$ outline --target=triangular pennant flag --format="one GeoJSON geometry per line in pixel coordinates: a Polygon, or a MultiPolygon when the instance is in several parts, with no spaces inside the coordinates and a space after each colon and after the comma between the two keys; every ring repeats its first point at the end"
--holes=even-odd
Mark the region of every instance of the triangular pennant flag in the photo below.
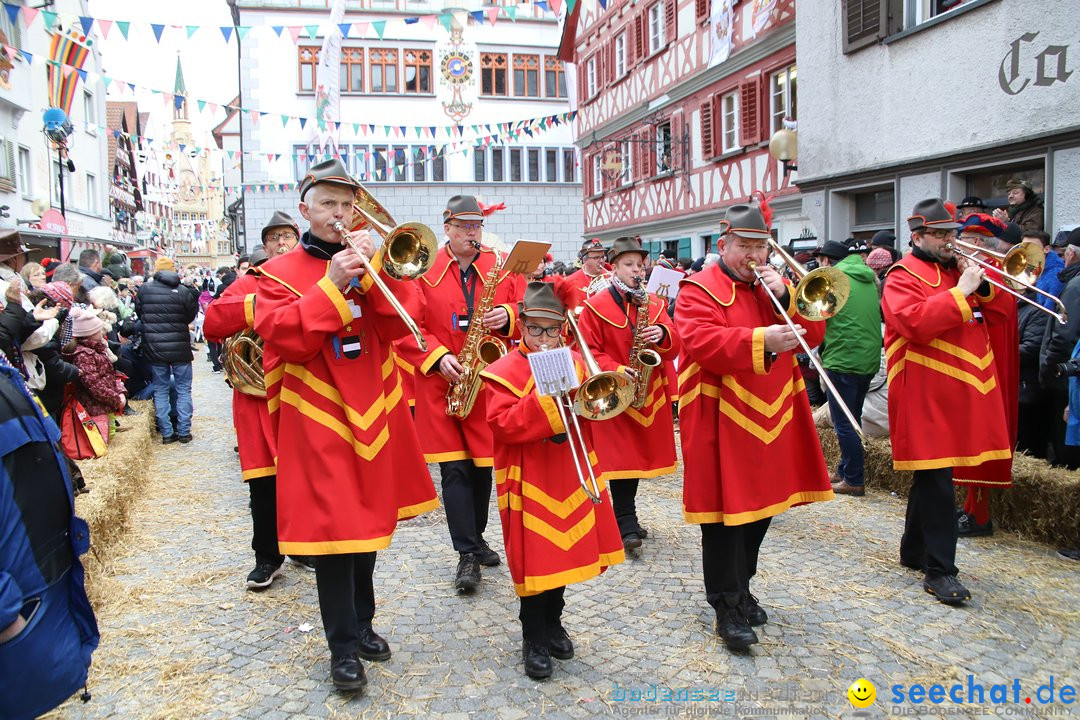
{"type": "Polygon", "coordinates": [[[399,126],[400,133],[401,137],[404,137],[406,133],[406,127],[404,126],[399,126]]]}
{"type": "Polygon", "coordinates": [[[102,80],[104,87],[107,91],[112,81],[111,77],[103,75],[102,80]]]}
{"type": "Polygon", "coordinates": [[[436,130],[435,126],[429,126],[429,128],[428,129],[430,133],[433,140],[435,139],[435,134],[436,130]]]}
{"type": "Polygon", "coordinates": [[[272,153],[268,153],[267,155],[266,153],[267,161],[269,162],[273,162],[273,155],[272,153]]]}
{"type": "Polygon", "coordinates": [[[450,33],[452,22],[452,16],[448,13],[443,13],[439,15],[439,21],[446,31],[450,33]]]}
{"type": "Polygon", "coordinates": [[[273,31],[275,32],[278,37],[280,37],[282,32],[284,28],[284,26],[272,26],[273,31]]]}
{"type": "Polygon", "coordinates": [[[489,8],[486,12],[489,22],[493,25],[495,25],[500,10],[497,6],[492,8],[489,8]]]}
{"type": "Polygon", "coordinates": [[[97,21],[98,27],[103,38],[107,39],[109,30],[111,29],[113,22],[112,20],[98,19],[97,21]]]}
{"type": "Polygon", "coordinates": [[[312,25],[308,25],[304,26],[309,39],[315,40],[318,34],[319,30],[319,25],[316,24],[312,25]]]}
{"type": "Polygon", "coordinates": [[[359,135],[360,133],[360,124],[358,123],[354,123],[352,124],[353,130],[353,134],[355,135],[359,135]]]}
{"type": "Polygon", "coordinates": [[[158,43],[160,43],[161,38],[164,28],[164,24],[151,24],[151,27],[158,43]]]}
{"type": "Polygon", "coordinates": [[[87,71],[86,71],[82,69],[77,69],[77,71],[81,80],[85,83],[86,83],[87,77],[87,71]]]}
{"type": "Polygon", "coordinates": [[[434,14],[422,16],[420,19],[428,29],[432,29],[438,21],[438,17],[434,14]]]}
{"type": "Polygon", "coordinates": [[[79,19],[84,35],[89,35],[94,23],[94,18],[85,16],[80,16],[79,19]]]}
{"type": "Polygon", "coordinates": [[[301,30],[301,26],[288,26],[288,31],[295,45],[298,41],[301,30]]]}
{"type": "Polygon", "coordinates": [[[13,24],[17,23],[18,13],[22,6],[12,4],[4,3],[4,6],[9,18],[9,22],[13,24]]]}
{"type": "Polygon", "coordinates": [[[354,22],[353,25],[353,31],[358,38],[364,38],[366,35],[369,28],[369,22],[354,22]]]}
{"type": "Polygon", "coordinates": [[[562,5],[562,0],[548,0],[551,9],[554,13],[558,14],[559,11],[562,5]]]}
{"type": "Polygon", "coordinates": [[[477,22],[482,24],[484,20],[484,10],[477,10],[469,13],[473,20],[477,22]]]}
{"type": "Polygon", "coordinates": [[[339,23],[338,26],[343,37],[344,38],[349,38],[349,34],[353,23],[339,23]]]}
{"type": "Polygon", "coordinates": [[[127,40],[128,38],[130,23],[129,21],[116,21],[116,25],[124,39],[127,40]]]}
{"type": "MultiPolygon", "coordinates": [[[[28,28],[37,16],[40,9],[27,6],[22,8],[25,21],[28,28]]],[[[19,6],[13,6],[17,8],[19,6]]]]}
{"type": "Polygon", "coordinates": [[[200,26],[192,25],[187,25],[186,30],[187,38],[190,39],[200,28],[200,26]]]}
{"type": "Polygon", "coordinates": [[[404,23],[407,25],[412,24],[416,24],[420,21],[418,17],[406,17],[408,18],[404,18],[404,23]]]}
{"type": "Polygon", "coordinates": [[[128,83],[124,83],[129,89],[133,94],[135,90],[135,84],[130,82],[126,82],[128,83]]]}
{"type": "Polygon", "coordinates": [[[230,41],[231,35],[234,29],[233,26],[221,26],[220,29],[223,35],[227,44],[230,41]]]}
{"type": "Polygon", "coordinates": [[[369,134],[373,134],[375,130],[375,126],[373,124],[369,124],[368,127],[369,134]]]}
{"type": "Polygon", "coordinates": [[[545,11],[549,11],[548,3],[544,0],[536,0],[535,5],[538,8],[545,11]]]}
{"type": "Polygon", "coordinates": [[[251,29],[251,26],[237,26],[237,36],[239,41],[243,41],[251,29]]]}
{"type": "Polygon", "coordinates": [[[252,110],[249,112],[253,125],[258,123],[260,112],[256,110],[252,110]]]}
{"type": "Polygon", "coordinates": [[[286,115],[282,114],[284,115],[281,115],[283,128],[284,127],[286,127],[289,121],[290,117],[290,116],[286,115]]]}
{"type": "Polygon", "coordinates": [[[380,21],[376,21],[371,23],[372,28],[374,29],[377,35],[380,40],[382,39],[385,31],[386,23],[385,19],[380,21]]]}
{"type": "Polygon", "coordinates": [[[421,138],[422,128],[418,126],[418,127],[415,128],[417,139],[421,138]]]}
{"type": "Polygon", "coordinates": [[[207,102],[207,105],[210,109],[212,113],[216,113],[220,106],[218,104],[211,102],[207,102]]]}
{"type": "Polygon", "coordinates": [[[64,64],[59,66],[61,70],[64,77],[68,78],[75,69],[73,66],[68,65],[64,64]]]}
{"type": "Polygon", "coordinates": [[[197,99],[197,106],[200,113],[204,111],[206,105],[206,101],[201,99],[197,99]]]}
{"type": "Polygon", "coordinates": [[[508,6],[503,8],[503,9],[512,22],[516,22],[516,18],[517,6],[508,6]]]}
{"type": "Polygon", "coordinates": [[[47,30],[51,29],[55,23],[55,21],[58,13],[50,11],[42,11],[42,15],[45,26],[47,30]]]}

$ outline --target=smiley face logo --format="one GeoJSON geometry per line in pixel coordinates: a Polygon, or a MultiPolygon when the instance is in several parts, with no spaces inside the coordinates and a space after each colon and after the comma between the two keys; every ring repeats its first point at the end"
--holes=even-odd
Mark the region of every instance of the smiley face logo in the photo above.
{"type": "Polygon", "coordinates": [[[864,678],[860,678],[853,683],[848,689],[848,696],[849,700],[854,707],[862,709],[868,707],[873,704],[876,698],[876,689],[874,685],[864,678]]]}

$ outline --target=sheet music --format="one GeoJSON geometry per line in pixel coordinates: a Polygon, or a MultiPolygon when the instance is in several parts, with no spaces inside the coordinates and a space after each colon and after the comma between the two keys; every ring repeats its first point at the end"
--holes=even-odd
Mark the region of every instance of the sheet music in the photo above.
{"type": "Polygon", "coordinates": [[[527,355],[534,380],[541,395],[550,396],[563,395],[579,385],[573,359],[570,349],[566,347],[560,347],[551,350],[531,352],[527,355]]]}
{"type": "Polygon", "coordinates": [[[684,276],[678,272],[664,267],[654,266],[651,272],[649,281],[646,288],[649,292],[663,298],[670,299],[677,296],[679,288],[679,283],[684,276]]]}

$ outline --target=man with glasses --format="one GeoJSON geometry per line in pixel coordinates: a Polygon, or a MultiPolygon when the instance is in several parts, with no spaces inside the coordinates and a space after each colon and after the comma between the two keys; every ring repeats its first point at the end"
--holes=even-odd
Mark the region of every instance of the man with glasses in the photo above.
{"type": "Polygon", "coordinates": [[[417,370],[415,420],[426,462],[440,465],[443,498],[452,544],[459,555],[454,587],[461,593],[472,593],[480,583],[480,565],[491,567],[500,564],[500,558],[484,539],[492,486],[493,444],[491,429],[487,423],[485,393],[481,391],[470,414],[462,420],[447,414],[447,393],[451,383],[460,379],[463,367],[458,357],[472,323],[481,323],[486,332],[508,338],[515,324],[516,304],[521,298],[519,275],[505,271],[498,276],[492,308],[482,315],[475,313],[487,291],[488,275],[497,261],[496,252],[481,243],[484,215],[474,196],[459,195],[450,198],[443,214],[447,242],[440,250],[432,268],[417,283],[426,301],[423,315],[417,319],[427,343],[427,352],[420,351],[414,343],[399,344],[399,350],[417,370]]]}
{"type": "Polygon", "coordinates": [[[297,223],[292,219],[290,215],[282,211],[275,211],[269,222],[262,230],[262,243],[267,255],[272,258],[285,253],[295,248],[299,241],[299,231],[297,223]]]}
{"type": "Polygon", "coordinates": [[[583,243],[578,255],[582,267],[567,277],[567,281],[575,290],[577,295],[575,308],[587,298],[587,291],[591,283],[599,277],[609,275],[610,271],[605,262],[607,252],[599,238],[591,238],[583,243]]]}
{"type": "Polygon", "coordinates": [[[799,348],[796,332],[812,347],[821,343],[826,323],[798,319],[789,285],[768,262],[770,231],[759,208],[738,204],[728,209],[719,241],[720,262],[682,281],[677,298],[675,326],[683,348],[680,360],[680,418],[684,468],[683,511],[685,521],[701,525],[703,574],[707,600],[716,612],[716,631],[730,650],[743,651],[759,641],[753,627],[767,623],[767,614],[750,591],[749,583],[756,573],[759,550],[772,518],[796,505],[834,498],[795,352],[799,348]],[[794,321],[790,326],[776,310],[762,282],[794,321]]]}
{"type": "Polygon", "coordinates": [[[908,220],[913,251],[890,268],[882,297],[889,382],[888,407],[894,469],[914,471],[900,551],[901,564],[924,573],[923,588],[944,604],[959,605],[970,599],[970,592],[958,581],[955,560],[957,525],[954,509],[953,468],[966,468],[1012,457],[1012,450],[996,364],[987,323],[1002,322],[1011,298],[986,283],[980,267],[956,255],[950,244],[960,227],[939,197],[918,202],[908,220]]]}

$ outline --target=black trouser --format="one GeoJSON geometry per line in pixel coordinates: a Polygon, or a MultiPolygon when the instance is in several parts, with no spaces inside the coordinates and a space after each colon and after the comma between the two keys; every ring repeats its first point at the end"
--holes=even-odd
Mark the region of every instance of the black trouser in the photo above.
{"type": "Polygon", "coordinates": [[[208,355],[214,370],[221,370],[222,368],[220,358],[220,354],[222,350],[222,344],[215,342],[208,342],[208,355]]]}
{"type": "Polygon", "coordinates": [[[492,487],[491,468],[476,467],[470,459],[440,463],[442,494],[448,525],[454,549],[460,553],[480,554],[482,536],[487,526],[489,505],[492,487]]]}
{"type": "Polygon", "coordinates": [[[266,477],[254,478],[248,481],[252,522],[252,539],[251,546],[255,554],[257,563],[279,566],[285,558],[279,551],[276,521],[276,476],[272,475],[266,477]]]}
{"type": "Polygon", "coordinates": [[[901,561],[906,565],[923,568],[928,576],[955,575],[958,571],[954,563],[958,533],[954,499],[953,468],[914,470],[912,486],[908,500],[904,533],[901,539],[900,551],[901,561]]]}
{"type": "Polygon", "coordinates": [[[373,575],[376,559],[376,552],[319,556],[316,565],[316,578],[321,616],[330,651],[336,657],[357,653],[360,636],[360,630],[371,626],[375,610],[373,575]]]}
{"type": "Polygon", "coordinates": [[[1018,405],[1018,425],[1017,450],[1026,452],[1034,457],[1046,459],[1051,441],[1052,425],[1051,421],[1052,409],[1048,393],[1040,387],[1021,389],[1021,399],[1018,405]]]}
{"type": "Polygon", "coordinates": [[[619,479],[610,481],[608,486],[610,491],[612,506],[620,532],[623,537],[640,531],[640,527],[636,513],[636,495],[639,479],[619,479]]]}
{"type": "Polygon", "coordinates": [[[564,586],[542,592],[536,595],[520,597],[520,605],[519,618],[521,622],[523,639],[541,645],[546,645],[552,634],[561,627],[561,614],[565,606],[564,593],[566,588],[564,586]]]}
{"type": "Polygon", "coordinates": [[[771,521],[771,517],[740,525],[726,525],[722,523],[701,524],[703,571],[707,602],[717,611],[723,607],[735,607],[749,592],[749,581],[756,573],[760,547],[771,521]]]}

